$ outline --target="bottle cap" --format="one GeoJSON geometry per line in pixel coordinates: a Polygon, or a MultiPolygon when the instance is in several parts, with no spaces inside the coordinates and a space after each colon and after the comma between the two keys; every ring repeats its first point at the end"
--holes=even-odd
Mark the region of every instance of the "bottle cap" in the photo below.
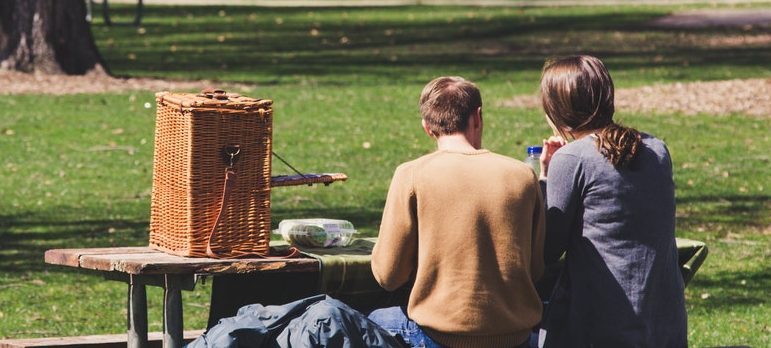
{"type": "Polygon", "coordinates": [[[543,149],[543,147],[541,146],[528,146],[527,149],[527,153],[530,154],[541,154],[543,149]]]}

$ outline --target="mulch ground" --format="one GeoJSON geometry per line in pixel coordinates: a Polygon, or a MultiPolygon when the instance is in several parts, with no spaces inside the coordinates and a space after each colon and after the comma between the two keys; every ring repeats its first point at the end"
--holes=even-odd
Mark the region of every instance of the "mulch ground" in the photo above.
{"type": "Polygon", "coordinates": [[[104,93],[137,90],[141,90],[153,92],[168,90],[179,91],[198,91],[207,87],[214,86],[231,91],[240,91],[253,88],[253,85],[230,83],[216,83],[207,80],[181,81],[146,78],[117,78],[98,73],[94,73],[78,76],[55,75],[16,72],[0,70],[0,95],[33,94],[42,94],[59,95],[85,93],[104,93]]]}
{"type": "MultiPolygon", "coordinates": [[[[771,117],[771,79],[734,79],[736,80],[663,84],[626,89],[617,89],[616,94],[616,110],[621,111],[651,113],[713,114],[718,115],[739,113],[766,118],[771,117]]],[[[207,80],[192,81],[182,81],[142,78],[117,78],[98,74],[77,76],[30,74],[6,71],[0,71],[0,95],[33,94],[45,94],[58,95],[82,93],[98,93],[128,91],[134,90],[154,92],[166,90],[181,91],[196,91],[215,84],[207,80]]],[[[536,95],[523,95],[504,101],[502,106],[520,108],[540,108],[540,98],[536,95]]],[[[216,83],[217,86],[233,91],[244,91],[255,87],[254,85],[225,83],[216,83]]]]}
{"type": "MultiPolygon", "coordinates": [[[[680,113],[688,115],[701,114],[708,114],[721,115],[739,113],[765,118],[771,117],[771,79],[734,79],[736,80],[664,84],[634,88],[616,90],[615,106],[617,111],[624,112],[659,113],[680,113]]],[[[517,96],[504,102],[503,106],[525,108],[541,108],[540,97],[535,95],[517,96]]]]}
{"type": "MultiPolygon", "coordinates": [[[[615,103],[617,111],[649,113],[680,113],[688,115],[703,114],[725,115],[735,113],[740,113],[765,118],[771,117],[771,79],[733,79],[735,80],[663,84],[625,89],[617,89],[615,103]]],[[[754,9],[715,9],[686,11],[659,18],[648,24],[654,27],[671,28],[739,27],[747,30],[757,27],[771,27],[771,12],[754,9]]],[[[749,45],[771,45],[771,35],[762,33],[757,35],[733,35],[712,37],[704,42],[698,41],[699,45],[728,48],[749,45]]],[[[528,95],[515,97],[504,102],[503,106],[527,108],[541,108],[540,96],[528,95]]],[[[685,39],[698,40],[684,35],[685,39]]]]}

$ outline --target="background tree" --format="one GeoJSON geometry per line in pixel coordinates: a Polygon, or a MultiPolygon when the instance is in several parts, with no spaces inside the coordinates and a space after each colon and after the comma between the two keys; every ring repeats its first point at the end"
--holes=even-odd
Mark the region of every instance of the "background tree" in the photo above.
{"type": "Polygon", "coordinates": [[[51,74],[64,74],[107,73],[106,67],[97,49],[87,19],[86,3],[82,0],[2,0],[0,4],[0,69],[51,74]]]}

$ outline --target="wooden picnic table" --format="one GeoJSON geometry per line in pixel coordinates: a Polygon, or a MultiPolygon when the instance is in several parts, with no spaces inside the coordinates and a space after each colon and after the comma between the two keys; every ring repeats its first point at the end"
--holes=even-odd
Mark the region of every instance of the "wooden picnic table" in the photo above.
{"type": "Polygon", "coordinates": [[[103,274],[106,279],[125,282],[128,286],[128,348],[148,348],[148,331],[146,286],[158,286],[164,288],[163,329],[163,348],[181,348],[183,340],[183,322],[181,290],[193,291],[198,277],[206,275],[240,274],[258,272],[319,272],[319,261],[312,258],[295,258],[289,259],[275,258],[229,259],[191,258],[170,255],[147,247],[116,247],[112,248],[56,249],[45,251],[45,263],[96,271],[103,274]]]}
{"type": "MultiPolygon", "coordinates": [[[[148,347],[146,286],[158,286],[164,288],[163,348],[181,347],[183,341],[182,308],[181,290],[193,290],[198,277],[208,275],[231,275],[268,272],[281,273],[309,273],[317,277],[320,273],[320,261],[315,258],[305,257],[289,259],[276,258],[236,259],[187,258],[168,254],[145,247],[117,247],[113,248],[55,249],[45,252],[45,262],[49,264],[72,267],[100,272],[108,279],[128,283],[128,348],[148,347]]],[[[677,242],[680,268],[686,285],[700,267],[707,255],[706,245],[701,242],[677,238],[677,242]]]]}

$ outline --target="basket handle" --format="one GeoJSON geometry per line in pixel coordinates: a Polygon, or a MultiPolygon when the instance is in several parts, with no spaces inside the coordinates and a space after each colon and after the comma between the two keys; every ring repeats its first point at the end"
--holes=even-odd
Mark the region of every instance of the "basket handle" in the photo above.
{"type": "Polygon", "coordinates": [[[237,145],[223,147],[223,153],[229,166],[226,167],[224,184],[220,207],[217,217],[210,231],[207,242],[206,253],[209,258],[222,258],[227,259],[251,257],[256,258],[278,257],[279,258],[292,258],[299,255],[299,250],[293,247],[288,250],[288,254],[282,255],[270,256],[268,252],[264,254],[259,253],[236,251],[231,251],[226,254],[219,254],[213,250],[211,243],[218,226],[225,213],[232,190],[235,185],[237,176],[233,166],[240,153],[240,147],[237,145]]]}
{"type": "Polygon", "coordinates": [[[225,90],[220,89],[212,87],[208,87],[203,89],[202,89],[198,96],[209,98],[209,99],[226,100],[228,99],[228,96],[225,90]]]}

